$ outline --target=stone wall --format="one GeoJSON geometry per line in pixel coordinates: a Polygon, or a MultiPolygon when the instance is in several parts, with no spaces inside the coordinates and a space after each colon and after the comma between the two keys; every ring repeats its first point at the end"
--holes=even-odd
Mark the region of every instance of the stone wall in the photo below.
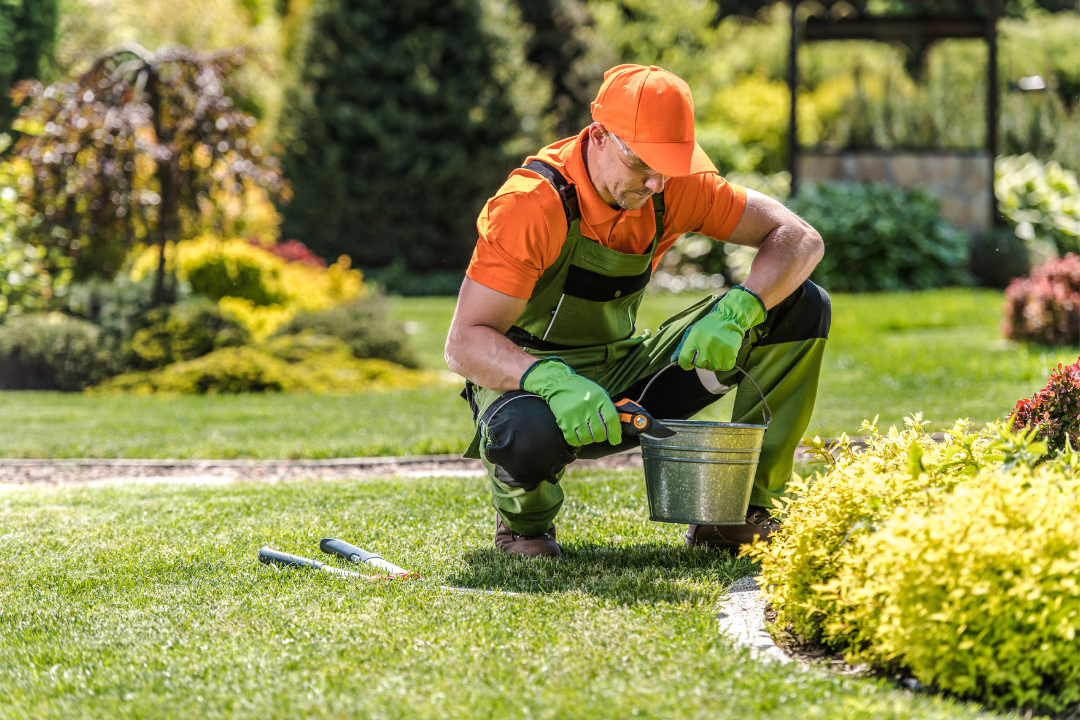
{"type": "Polygon", "coordinates": [[[797,175],[800,180],[847,180],[863,182],[884,182],[903,188],[922,185],[941,201],[942,214],[953,225],[975,235],[981,235],[992,227],[991,164],[988,153],[870,152],[850,152],[838,154],[824,154],[802,151],[798,157],[797,175]]]}

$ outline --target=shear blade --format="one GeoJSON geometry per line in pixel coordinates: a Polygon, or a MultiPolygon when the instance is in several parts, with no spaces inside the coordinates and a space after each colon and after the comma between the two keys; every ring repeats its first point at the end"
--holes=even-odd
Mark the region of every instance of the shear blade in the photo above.
{"type": "Polygon", "coordinates": [[[654,419],[651,427],[642,433],[656,438],[668,438],[677,434],[677,432],[663,425],[654,419]]]}

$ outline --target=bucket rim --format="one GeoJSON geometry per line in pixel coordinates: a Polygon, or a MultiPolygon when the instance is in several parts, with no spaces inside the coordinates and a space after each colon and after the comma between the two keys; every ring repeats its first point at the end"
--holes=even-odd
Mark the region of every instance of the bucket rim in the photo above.
{"type": "Polygon", "coordinates": [[[724,428],[747,429],[767,429],[768,425],[758,424],[736,423],[731,423],[708,421],[665,419],[657,419],[658,422],[666,426],[674,428],[680,426],[686,428],[724,428]]]}

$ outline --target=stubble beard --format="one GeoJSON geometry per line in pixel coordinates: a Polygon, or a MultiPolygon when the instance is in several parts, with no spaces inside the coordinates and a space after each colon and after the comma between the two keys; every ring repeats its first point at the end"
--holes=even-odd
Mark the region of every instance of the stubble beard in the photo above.
{"type": "Polygon", "coordinates": [[[620,189],[615,193],[613,193],[613,197],[617,205],[624,210],[637,210],[643,207],[647,202],[653,193],[646,188],[641,188],[640,190],[630,189],[620,189]],[[644,194],[638,194],[639,192],[644,194]]]}

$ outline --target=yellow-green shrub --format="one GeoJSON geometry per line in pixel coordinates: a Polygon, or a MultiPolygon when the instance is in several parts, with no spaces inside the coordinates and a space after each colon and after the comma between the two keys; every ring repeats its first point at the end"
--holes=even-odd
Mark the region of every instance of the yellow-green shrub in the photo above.
{"type": "MultiPolygon", "coordinates": [[[[924,683],[1001,708],[1014,707],[1057,713],[1080,702],[1080,506],[1080,455],[1065,456],[1031,469],[1047,449],[1031,432],[1013,432],[998,424],[974,434],[966,422],[958,422],[942,444],[921,432],[918,415],[904,431],[881,435],[870,422],[863,425],[872,433],[865,452],[844,448],[825,475],[794,483],[794,498],[780,502],[783,524],[770,545],[755,543],[748,554],[761,561],[767,596],[779,614],[772,631],[794,633],[796,641],[841,650],[849,661],[862,661],[890,671],[907,670],[924,683]]],[[[828,449],[815,437],[821,455],[828,449]]]]}
{"type": "Polygon", "coordinates": [[[887,523],[865,539],[852,563],[843,567],[834,582],[846,625],[858,627],[869,646],[856,656],[877,665],[902,665],[922,682],[999,708],[1020,707],[1041,712],[1063,712],[1080,701],[1080,479],[1048,466],[1032,470],[1021,466],[1012,470],[987,469],[949,493],[935,494],[928,503],[899,507],[887,523]]]}
{"type": "Polygon", "coordinates": [[[223,348],[193,360],[176,363],[157,370],[119,375],[89,390],[92,394],[231,394],[247,392],[332,393],[347,393],[417,387],[442,381],[435,374],[408,369],[384,360],[355,358],[346,343],[336,338],[308,333],[279,337],[256,347],[223,348]]]}
{"type": "Polygon", "coordinates": [[[870,422],[862,425],[869,434],[865,450],[850,449],[846,435],[839,438],[840,456],[834,460],[818,437],[810,442],[831,466],[826,474],[806,481],[796,478],[788,487],[793,497],[783,500],[777,513],[784,521],[768,546],[757,542],[748,553],[760,562],[773,607],[777,609],[776,627],[792,632],[799,642],[845,649],[863,642],[838,620],[843,612],[830,583],[860,552],[865,539],[900,506],[926,507],[933,489],[948,489],[984,460],[991,438],[973,432],[969,423],[959,420],[943,444],[922,432],[921,414],[914,416],[902,432],[893,427],[884,435],[870,422]]]}
{"type": "MultiPolygon", "coordinates": [[[[179,279],[189,283],[193,292],[217,300],[222,310],[244,324],[255,339],[263,339],[299,312],[324,310],[359,297],[363,292],[362,274],[350,268],[350,259],[344,255],[326,269],[298,262],[289,262],[259,246],[237,238],[222,240],[206,234],[192,240],[171,244],[166,248],[167,268],[176,272],[179,279]]],[[[132,278],[137,280],[156,269],[158,262],[158,249],[150,247],[137,258],[132,268],[132,278]]]]}

